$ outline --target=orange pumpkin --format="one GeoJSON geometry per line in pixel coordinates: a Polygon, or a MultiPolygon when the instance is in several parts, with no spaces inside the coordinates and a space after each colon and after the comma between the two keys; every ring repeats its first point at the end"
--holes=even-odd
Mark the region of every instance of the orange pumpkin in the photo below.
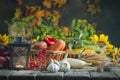
{"type": "Polygon", "coordinates": [[[63,51],[65,47],[65,41],[61,40],[63,39],[59,39],[57,40],[56,41],[56,42],[48,47],[48,50],[61,51],[63,51]]]}

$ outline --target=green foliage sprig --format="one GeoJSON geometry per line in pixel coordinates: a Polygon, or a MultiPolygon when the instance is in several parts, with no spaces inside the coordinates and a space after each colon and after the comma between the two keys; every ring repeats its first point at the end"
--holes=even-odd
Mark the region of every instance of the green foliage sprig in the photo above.
{"type": "Polygon", "coordinates": [[[41,19],[41,24],[40,22],[39,26],[34,27],[33,32],[34,36],[32,37],[36,38],[37,36],[41,37],[37,40],[44,40],[46,35],[50,35],[56,38],[60,38],[64,37],[63,33],[62,32],[62,27],[58,26],[59,25],[54,25],[54,23],[52,19],[53,18],[48,18],[50,19],[41,19]]]}
{"type": "Polygon", "coordinates": [[[80,19],[76,20],[78,19],[73,19],[71,24],[70,27],[72,31],[72,35],[71,36],[75,38],[80,38],[80,36],[82,40],[85,40],[90,38],[90,36],[94,35],[96,31],[95,30],[92,24],[88,23],[88,21],[86,19],[82,20],[80,19]]]}

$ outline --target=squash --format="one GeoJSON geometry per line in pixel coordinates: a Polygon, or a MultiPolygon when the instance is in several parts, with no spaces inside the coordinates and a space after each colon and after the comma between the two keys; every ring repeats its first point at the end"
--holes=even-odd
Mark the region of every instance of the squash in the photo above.
{"type": "Polygon", "coordinates": [[[64,41],[61,39],[57,40],[56,40],[55,44],[50,45],[48,48],[48,50],[60,51],[64,50],[65,46],[65,41],[64,41]]]}
{"type": "Polygon", "coordinates": [[[71,58],[67,58],[67,60],[70,64],[72,69],[80,69],[84,67],[84,66],[88,66],[92,65],[92,63],[88,63],[82,60],[71,58]]]}

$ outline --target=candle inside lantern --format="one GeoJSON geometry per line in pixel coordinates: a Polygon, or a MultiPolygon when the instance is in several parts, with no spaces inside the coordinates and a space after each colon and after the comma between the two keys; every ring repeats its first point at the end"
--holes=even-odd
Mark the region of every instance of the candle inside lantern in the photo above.
{"type": "Polygon", "coordinates": [[[14,67],[19,68],[24,68],[24,66],[20,64],[18,64],[14,67]]]}

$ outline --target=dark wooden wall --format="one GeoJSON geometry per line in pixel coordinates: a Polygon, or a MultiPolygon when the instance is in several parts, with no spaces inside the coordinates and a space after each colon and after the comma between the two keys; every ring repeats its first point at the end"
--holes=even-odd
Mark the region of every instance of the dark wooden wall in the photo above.
{"type": "MultiPolygon", "coordinates": [[[[86,10],[85,4],[83,2],[87,0],[68,0],[67,4],[61,9],[60,10],[63,15],[62,16],[62,17],[60,21],[60,25],[69,25],[71,22],[73,18],[80,19],[86,19],[90,22],[95,22],[97,23],[97,27],[96,29],[100,31],[102,31],[102,33],[104,33],[110,36],[109,37],[109,38],[111,42],[112,43],[117,46],[120,46],[120,19],[119,21],[120,17],[120,8],[119,10],[120,5],[120,1],[118,0],[100,0],[100,6],[102,10],[103,11],[99,14],[94,15],[90,15],[86,10]]],[[[4,21],[9,19],[13,17],[15,9],[15,8],[20,7],[24,7],[17,4],[17,0],[0,0],[0,33],[5,34],[3,33],[8,33],[7,29],[8,27],[4,22],[4,21]]],[[[41,5],[41,0],[22,0],[24,1],[24,5],[26,4],[29,5],[41,5]]]]}

